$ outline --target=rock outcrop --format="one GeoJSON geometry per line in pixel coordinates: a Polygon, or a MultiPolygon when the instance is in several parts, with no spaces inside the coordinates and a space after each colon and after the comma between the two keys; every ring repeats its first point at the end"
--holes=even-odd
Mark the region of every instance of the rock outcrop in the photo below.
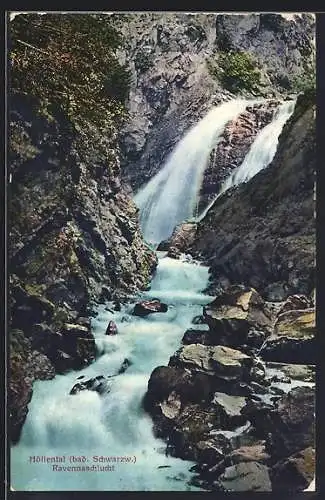
{"type": "MultiPolygon", "coordinates": [[[[80,74],[87,80],[88,60],[75,55],[76,47],[69,38],[79,36],[81,28],[76,28],[74,16],[60,17],[64,24],[63,37],[67,37],[65,60],[58,48],[52,34],[58,20],[54,14],[41,16],[29,15],[27,25],[23,15],[17,16],[11,23],[11,92],[9,98],[8,217],[8,266],[10,270],[9,307],[9,328],[21,331],[10,348],[13,360],[19,358],[19,363],[12,362],[9,391],[10,433],[13,440],[17,441],[31,395],[32,379],[48,377],[47,364],[40,363],[38,371],[25,378],[30,369],[30,350],[41,353],[57,372],[80,368],[90,363],[95,357],[95,345],[88,318],[91,313],[94,302],[124,297],[146,287],[157,262],[155,254],[143,243],[137,215],[137,208],[121,184],[119,176],[120,167],[117,137],[123,111],[123,103],[111,94],[103,98],[100,112],[96,114],[97,99],[91,100],[96,83],[86,93],[87,105],[83,107],[85,90],[80,74]],[[24,46],[20,40],[31,43],[24,46]],[[63,83],[64,91],[58,92],[63,83]],[[26,355],[19,354],[26,349],[26,355]],[[70,99],[65,99],[65,91],[70,99]]],[[[92,43],[113,61],[113,50],[106,40],[93,38],[92,43]]],[[[107,26],[102,26],[114,47],[116,33],[107,26]]],[[[100,68],[93,59],[92,70],[97,82],[101,77],[100,68]]],[[[90,30],[94,28],[88,16],[86,26],[90,30]]],[[[116,79],[118,74],[117,70],[110,75],[116,79]]]]}
{"type": "Polygon", "coordinates": [[[217,491],[268,491],[279,490],[302,491],[313,477],[314,465],[314,387],[314,367],[310,365],[297,365],[278,363],[263,363],[257,354],[263,351],[260,343],[267,344],[271,337],[281,334],[283,326],[290,324],[296,335],[296,341],[303,346],[305,337],[313,327],[310,309],[285,310],[291,305],[309,304],[307,297],[289,298],[275,309],[252,288],[236,285],[220,294],[206,306],[200,320],[194,322],[201,328],[186,330],[183,339],[183,344],[169,360],[168,366],[159,366],[152,372],[143,402],[145,409],[152,415],[155,434],[167,441],[166,453],[196,462],[193,484],[205,489],[217,491]],[[262,333],[256,345],[256,332],[262,333]],[[280,482],[274,487],[278,477],[280,482]]]}
{"type": "Polygon", "coordinates": [[[314,208],[314,183],[316,155],[315,150],[315,110],[313,97],[309,94],[299,96],[294,113],[280,135],[278,149],[273,161],[266,169],[260,172],[247,183],[231,189],[218,198],[197,227],[188,247],[181,250],[204,260],[211,268],[213,283],[210,288],[211,293],[232,283],[241,283],[255,287],[267,300],[282,300],[292,294],[299,294],[311,295],[315,287],[315,231],[314,208]]]}
{"type": "MultiPolygon", "coordinates": [[[[116,27],[124,34],[125,44],[119,51],[120,61],[128,63],[131,70],[131,89],[128,105],[130,119],[121,136],[121,148],[123,153],[122,166],[123,177],[135,191],[161,169],[164,161],[182,136],[208,112],[211,107],[236,96],[223,88],[219,80],[212,76],[207,61],[214,61],[222,51],[239,50],[251,54],[263,75],[263,84],[260,88],[260,95],[270,98],[280,98],[293,92],[293,79],[304,73],[304,65],[309,65],[314,53],[313,39],[314,17],[305,13],[290,20],[279,14],[256,14],[240,15],[143,12],[111,15],[116,27]]],[[[203,183],[201,202],[203,206],[231,168],[241,162],[258,129],[270,120],[272,107],[254,106],[254,113],[251,108],[239,118],[238,123],[230,125],[219,147],[211,153],[211,161],[203,183]],[[216,159],[220,166],[216,175],[216,159]]],[[[255,97],[248,92],[247,97],[255,97]]]]}

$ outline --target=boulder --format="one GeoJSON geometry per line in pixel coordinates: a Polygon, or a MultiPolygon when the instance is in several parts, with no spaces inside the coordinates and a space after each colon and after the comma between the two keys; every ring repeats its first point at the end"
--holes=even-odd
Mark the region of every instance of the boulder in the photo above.
{"type": "Polygon", "coordinates": [[[268,468],[264,465],[254,461],[245,462],[241,462],[226,468],[224,473],[220,477],[218,481],[222,486],[224,490],[228,492],[233,491],[272,491],[271,484],[268,468]]]}
{"type": "Polygon", "coordinates": [[[62,331],[63,335],[76,337],[80,337],[84,338],[88,337],[90,332],[88,327],[78,324],[65,323],[63,326],[62,331]]]}
{"type": "Polygon", "coordinates": [[[279,314],[276,323],[274,327],[275,334],[278,336],[284,336],[299,339],[299,338],[308,339],[313,338],[315,334],[315,308],[308,308],[310,309],[296,310],[291,310],[283,312],[279,314]]]}
{"type": "Polygon", "coordinates": [[[302,449],[309,447],[313,447],[315,443],[315,389],[308,387],[296,387],[280,398],[276,404],[276,410],[270,414],[270,426],[268,430],[267,448],[272,457],[277,457],[279,458],[286,457],[302,449]]]}
{"type": "Polygon", "coordinates": [[[197,343],[205,345],[209,345],[209,332],[207,332],[203,330],[194,329],[190,329],[186,330],[182,339],[182,344],[197,344],[197,343]]]}
{"type": "Polygon", "coordinates": [[[270,331],[272,321],[268,310],[265,305],[264,301],[254,289],[240,285],[233,285],[224,292],[217,296],[213,302],[204,307],[204,317],[207,324],[209,325],[211,334],[214,338],[213,345],[227,345],[233,347],[239,347],[248,342],[258,346],[262,344],[264,340],[266,331],[270,331]]]}
{"type": "Polygon", "coordinates": [[[110,385],[108,379],[101,375],[92,378],[87,380],[82,380],[78,376],[79,381],[72,388],[69,394],[74,395],[84,390],[88,390],[97,392],[99,394],[104,394],[110,392],[110,385]]]}
{"type": "Polygon", "coordinates": [[[192,320],[192,324],[197,325],[206,324],[206,321],[204,316],[202,315],[199,315],[195,316],[192,320]]]}
{"type": "Polygon", "coordinates": [[[239,426],[246,422],[246,417],[242,415],[242,410],[246,404],[246,398],[241,396],[234,396],[219,392],[216,392],[213,397],[212,404],[216,411],[219,415],[220,420],[220,424],[222,428],[230,429],[234,429],[239,426]]]}
{"type": "Polygon", "coordinates": [[[315,474],[315,449],[311,447],[308,447],[281,461],[274,465],[271,471],[272,491],[279,492],[296,492],[303,491],[311,482],[315,474]]]}
{"type": "Polygon", "coordinates": [[[105,334],[106,335],[116,335],[118,333],[117,326],[115,322],[111,320],[112,321],[109,321],[105,334]]]}
{"type": "Polygon", "coordinates": [[[274,462],[286,457],[302,449],[314,445],[315,419],[314,396],[315,398],[314,389],[307,387],[296,387],[279,397],[274,406],[261,402],[250,401],[243,410],[243,413],[254,426],[256,431],[256,435],[266,440],[266,450],[271,456],[274,462]]]}
{"type": "Polygon", "coordinates": [[[279,314],[274,328],[274,335],[267,339],[260,352],[261,357],[265,360],[285,363],[312,364],[316,363],[315,323],[315,312],[314,308],[299,310],[291,310],[283,312],[279,314]]]}
{"type": "Polygon", "coordinates": [[[260,441],[250,446],[242,446],[232,451],[226,458],[226,465],[234,465],[243,462],[253,462],[266,463],[270,457],[268,453],[266,452],[265,447],[265,441],[260,441]]]}
{"type": "Polygon", "coordinates": [[[312,300],[307,297],[303,295],[296,294],[288,297],[280,309],[278,313],[279,315],[285,312],[287,312],[293,310],[301,310],[311,308],[313,304],[312,305],[312,300]]]}
{"type": "Polygon", "coordinates": [[[122,364],[117,373],[118,375],[124,373],[127,369],[132,364],[131,361],[127,358],[125,358],[122,364]]]}
{"type": "Polygon", "coordinates": [[[292,364],[288,364],[273,362],[267,362],[266,364],[267,368],[272,368],[277,369],[284,373],[288,377],[294,380],[298,380],[306,382],[315,382],[315,365],[292,364]]]}
{"type": "Polygon", "coordinates": [[[58,373],[64,373],[68,371],[73,370],[75,367],[75,362],[74,358],[67,353],[59,349],[55,352],[55,357],[51,360],[55,368],[58,373]]]}
{"type": "Polygon", "coordinates": [[[281,363],[313,364],[316,364],[317,355],[316,354],[317,346],[314,338],[295,338],[284,336],[282,336],[277,338],[267,339],[260,351],[260,355],[263,360],[281,363]]]}
{"type": "Polygon", "coordinates": [[[179,366],[185,368],[192,369],[226,380],[237,380],[243,377],[251,366],[252,360],[250,357],[237,350],[223,346],[207,346],[200,344],[190,344],[180,348],[175,355],[170,358],[170,366],[179,366]]]}
{"type": "Polygon", "coordinates": [[[133,311],[133,315],[144,317],[148,315],[148,314],[160,312],[167,312],[168,308],[167,304],[161,302],[157,299],[153,299],[155,300],[149,300],[140,302],[136,304],[133,311]]]}

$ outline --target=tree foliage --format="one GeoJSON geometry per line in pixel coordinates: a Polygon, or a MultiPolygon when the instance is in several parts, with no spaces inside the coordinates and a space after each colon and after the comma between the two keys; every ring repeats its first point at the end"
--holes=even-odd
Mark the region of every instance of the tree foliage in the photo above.
{"type": "Polygon", "coordinates": [[[238,51],[230,51],[219,52],[217,60],[208,62],[209,71],[213,77],[218,79],[226,89],[232,92],[238,92],[244,90],[251,92],[257,91],[261,82],[261,73],[257,66],[257,64],[249,53],[238,51]]]}
{"type": "Polygon", "coordinates": [[[95,121],[99,127],[108,116],[117,121],[124,115],[124,102],[128,95],[130,75],[127,69],[118,62],[115,52],[122,41],[114,27],[110,25],[108,16],[88,14],[29,14],[16,16],[9,27],[10,91],[38,97],[41,101],[59,105],[71,119],[86,118],[95,121]]]}

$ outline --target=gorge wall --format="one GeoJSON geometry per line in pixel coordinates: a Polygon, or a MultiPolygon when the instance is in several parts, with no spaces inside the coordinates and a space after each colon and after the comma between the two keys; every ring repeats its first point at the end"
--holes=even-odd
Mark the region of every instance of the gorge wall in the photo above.
{"type": "MultiPolygon", "coordinates": [[[[8,233],[9,299],[9,341],[10,345],[9,422],[11,439],[16,442],[27,413],[34,379],[47,379],[71,369],[77,369],[92,362],[96,356],[95,343],[89,320],[94,302],[112,300],[118,301],[147,286],[157,262],[155,255],[143,242],[139,226],[136,206],[121,184],[117,135],[123,108],[118,100],[108,97],[102,109],[99,101],[100,117],[95,115],[96,103],[88,104],[84,110],[70,107],[74,97],[82,101],[84,89],[82,80],[76,86],[75,72],[83,71],[86,76],[85,58],[80,58],[77,47],[71,43],[64,55],[52,35],[58,26],[62,29],[63,39],[68,46],[70,36],[74,33],[74,20],[68,17],[62,23],[62,16],[48,15],[45,20],[39,15],[20,16],[11,22],[11,84],[9,102],[8,233]],[[69,106],[61,97],[64,90],[69,96],[69,106]]],[[[87,31],[92,28],[88,18],[85,27],[87,31]]],[[[93,95],[89,91],[87,100],[93,95]]]]}
{"type": "MultiPolygon", "coordinates": [[[[209,69],[209,61],[213,64],[225,50],[240,50],[251,55],[261,74],[260,82],[255,90],[245,90],[240,93],[249,98],[261,97],[269,99],[285,98],[295,91],[296,81],[313,59],[314,49],[313,41],[314,17],[305,13],[290,20],[279,14],[244,15],[163,13],[149,12],[143,13],[111,16],[125,37],[127,43],[119,52],[120,61],[128,63],[131,69],[132,78],[128,104],[130,119],[121,136],[121,155],[122,176],[135,192],[160,170],[165,160],[181,137],[208,112],[211,107],[236,96],[209,69]]],[[[242,125],[248,122],[249,134],[240,134],[242,144],[237,153],[229,154],[229,140],[225,137],[225,152],[218,152],[218,159],[223,155],[228,160],[223,162],[227,168],[219,178],[211,178],[216,162],[213,154],[202,189],[202,203],[209,199],[209,185],[216,186],[234,165],[234,161],[241,163],[257,131],[271,120],[270,110],[274,104],[270,103],[271,108],[266,107],[265,112],[250,109],[242,119],[242,125]]]]}
{"type": "Polygon", "coordinates": [[[176,230],[169,243],[171,253],[178,251],[188,252],[209,264],[211,271],[211,293],[216,292],[218,288],[239,282],[255,287],[267,300],[281,300],[293,293],[311,294],[315,286],[315,217],[314,189],[316,162],[315,137],[315,99],[312,93],[299,96],[294,113],[285,126],[280,136],[277,152],[271,164],[248,182],[235,188],[231,188],[218,198],[199,224],[185,224],[176,230]]]}

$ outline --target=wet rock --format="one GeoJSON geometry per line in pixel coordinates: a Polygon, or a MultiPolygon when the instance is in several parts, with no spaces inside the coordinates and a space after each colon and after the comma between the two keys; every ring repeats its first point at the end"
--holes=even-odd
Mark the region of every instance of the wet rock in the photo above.
{"type": "Polygon", "coordinates": [[[259,384],[255,382],[251,382],[250,385],[251,388],[254,392],[254,394],[267,394],[269,391],[269,389],[264,386],[259,384]]]}
{"type": "Polygon", "coordinates": [[[116,335],[118,333],[117,326],[115,322],[111,320],[112,321],[109,321],[105,334],[106,335],[116,335]]]}
{"type": "Polygon", "coordinates": [[[281,383],[290,384],[291,380],[290,378],[284,375],[274,375],[269,379],[271,383],[273,382],[277,383],[281,383]]]}
{"type": "Polygon", "coordinates": [[[263,492],[272,490],[268,467],[266,466],[254,461],[242,462],[226,468],[224,474],[218,479],[225,491],[259,491],[263,492]]]}
{"type": "Polygon", "coordinates": [[[183,223],[176,226],[171,236],[165,243],[165,247],[168,252],[168,256],[173,258],[177,257],[187,249],[190,242],[194,241],[196,229],[196,223],[183,223]]]}
{"type": "Polygon", "coordinates": [[[250,380],[254,382],[256,382],[260,384],[265,384],[265,379],[266,373],[265,368],[262,362],[256,359],[253,359],[251,371],[250,369],[250,380]]]}
{"type": "Polygon", "coordinates": [[[276,402],[274,406],[260,402],[250,401],[246,406],[243,412],[247,418],[254,426],[256,431],[256,435],[262,439],[266,439],[266,451],[271,455],[272,459],[276,461],[282,458],[289,456],[299,450],[314,445],[315,410],[314,405],[314,389],[307,387],[297,387],[290,390],[289,393],[282,395],[276,402]]]}
{"type": "Polygon", "coordinates": [[[315,392],[313,388],[305,387],[296,387],[287,394],[283,395],[276,404],[276,410],[271,413],[271,424],[268,430],[270,434],[268,440],[268,449],[272,457],[283,457],[291,455],[297,451],[310,446],[314,447],[315,435],[315,392]]]}
{"type": "Polygon", "coordinates": [[[57,350],[57,351],[53,360],[52,358],[53,365],[54,363],[55,368],[58,373],[64,373],[68,371],[73,370],[75,367],[75,359],[67,353],[61,350],[57,350]]]}
{"type": "Polygon", "coordinates": [[[265,441],[260,441],[251,446],[243,446],[232,451],[226,458],[226,465],[234,465],[243,462],[258,462],[263,464],[267,462],[270,457],[268,453],[266,452],[265,447],[265,441]]]}
{"type": "Polygon", "coordinates": [[[136,304],[133,311],[133,315],[144,317],[148,315],[148,314],[160,312],[167,312],[168,308],[167,304],[162,303],[158,300],[147,300],[136,304]]]}
{"type": "Polygon", "coordinates": [[[119,369],[117,374],[121,374],[125,372],[126,371],[128,367],[132,365],[132,363],[129,359],[125,358],[120,368],[119,369]]]}
{"type": "Polygon", "coordinates": [[[213,440],[203,440],[205,441],[200,441],[195,445],[198,451],[198,455],[197,459],[200,464],[207,464],[207,466],[218,464],[220,468],[222,462],[224,461],[224,457],[223,452],[218,443],[213,440]]]}
{"type": "Polygon", "coordinates": [[[287,493],[303,491],[310,483],[314,477],[315,473],[315,452],[314,448],[310,447],[296,453],[274,465],[271,471],[272,491],[279,492],[287,492],[287,493]]]}
{"type": "Polygon", "coordinates": [[[74,395],[84,390],[94,391],[101,395],[105,394],[110,392],[110,387],[109,380],[104,377],[105,376],[100,375],[93,378],[87,380],[83,380],[76,383],[72,388],[69,394],[74,395]]]}
{"type": "Polygon", "coordinates": [[[205,345],[209,342],[209,336],[207,331],[194,329],[191,328],[186,331],[182,339],[182,343],[187,345],[188,344],[197,344],[197,343],[205,345]]]}
{"type": "Polygon", "coordinates": [[[192,321],[192,324],[198,325],[201,324],[206,324],[206,321],[204,316],[202,315],[197,315],[199,316],[195,316],[192,321]]]}

